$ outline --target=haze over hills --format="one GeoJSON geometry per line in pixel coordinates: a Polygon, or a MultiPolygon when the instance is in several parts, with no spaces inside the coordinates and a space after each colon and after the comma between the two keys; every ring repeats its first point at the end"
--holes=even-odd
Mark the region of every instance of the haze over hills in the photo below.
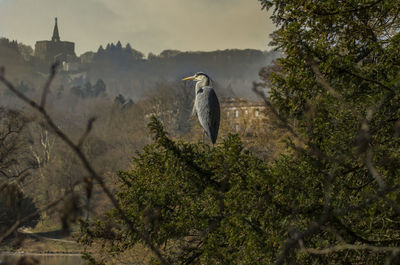
{"type": "Polygon", "coordinates": [[[258,71],[263,67],[270,64],[273,60],[280,56],[280,52],[269,52],[252,49],[239,50],[239,49],[220,50],[208,52],[198,51],[194,52],[173,50],[164,50],[158,55],[151,53],[146,56],[142,52],[135,49],[128,43],[124,45],[119,41],[102,46],[95,52],[91,51],[84,53],[78,57],[75,52],[75,43],[63,40],[56,17],[52,37],[47,40],[37,41],[34,49],[27,45],[4,38],[0,39],[0,64],[6,68],[9,76],[17,83],[23,83],[24,89],[28,91],[41,86],[45,79],[51,65],[57,60],[61,65],[56,84],[51,89],[66,92],[84,90],[88,83],[94,84],[101,80],[104,84],[105,95],[112,98],[121,94],[136,101],[153,92],[156,85],[161,82],[179,80],[184,76],[200,71],[207,72],[215,81],[218,92],[221,96],[255,98],[250,88],[253,81],[258,80],[258,71]]]}
{"type": "Polygon", "coordinates": [[[33,47],[37,40],[47,39],[51,33],[53,17],[59,17],[61,38],[77,43],[76,50],[77,56],[89,50],[96,51],[100,44],[104,45],[119,40],[123,43],[131,43],[133,47],[147,54],[151,52],[158,54],[167,49],[176,49],[184,51],[209,51],[236,48],[244,49],[251,48],[263,50],[270,40],[269,35],[275,28],[267,13],[260,8],[259,1],[227,0],[199,0],[195,1],[173,0],[157,0],[153,1],[143,0],[128,1],[124,0],[111,1],[107,0],[70,0],[66,1],[44,0],[0,0],[0,36],[18,40],[33,47]],[[202,37],[198,37],[199,32],[203,32],[202,37]]]}
{"type": "MultiPolygon", "coordinates": [[[[65,80],[64,87],[83,84],[88,81],[94,82],[98,79],[103,79],[107,85],[109,94],[114,95],[121,93],[133,98],[138,99],[147,93],[154,84],[162,80],[176,81],[183,76],[199,71],[208,72],[222,88],[229,88],[234,96],[251,97],[250,84],[258,78],[257,74],[260,68],[269,64],[281,54],[277,52],[264,52],[257,50],[229,50],[209,52],[184,52],[172,50],[166,50],[157,55],[151,54],[145,59],[144,54],[132,48],[127,44],[124,48],[119,41],[117,44],[110,44],[105,48],[100,47],[98,51],[85,53],[72,62],[65,62],[63,70],[60,74],[65,80]]],[[[13,79],[24,82],[32,86],[38,86],[42,80],[43,74],[48,72],[50,63],[41,61],[36,58],[31,47],[15,42],[10,42],[3,38],[0,42],[0,64],[6,68],[8,73],[13,79]]]]}

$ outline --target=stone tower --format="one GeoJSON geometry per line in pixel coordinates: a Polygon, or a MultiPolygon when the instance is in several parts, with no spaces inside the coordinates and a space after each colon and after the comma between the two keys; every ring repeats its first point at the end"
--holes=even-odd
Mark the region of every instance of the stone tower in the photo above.
{"type": "Polygon", "coordinates": [[[53,35],[51,41],[37,41],[35,45],[35,56],[41,60],[51,64],[57,61],[60,62],[67,62],[76,59],[75,50],[74,52],[75,45],[73,42],[63,41],[60,40],[57,17],[55,19],[55,23],[53,31],[53,35]]]}
{"type": "Polygon", "coordinates": [[[58,28],[57,21],[57,16],[55,19],[55,23],[53,31],[52,41],[54,42],[58,41],[59,42],[60,40],[58,28]]]}

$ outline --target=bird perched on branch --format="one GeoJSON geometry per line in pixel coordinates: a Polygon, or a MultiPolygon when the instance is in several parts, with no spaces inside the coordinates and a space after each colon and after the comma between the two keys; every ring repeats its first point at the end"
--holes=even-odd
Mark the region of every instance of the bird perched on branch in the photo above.
{"type": "Polygon", "coordinates": [[[213,144],[215,144],[218,134],[220,119],[220,107],[218,99],[216,94],[212,86],[212,81],[210,77],[206,74],[198,71],[195,75],[184,78],[183,80],[192,80],[196,82],[195,89],[195,100],[192,114],[194,115],[197,114],[199,121],[205,132],[210,139],[213,144]]]}

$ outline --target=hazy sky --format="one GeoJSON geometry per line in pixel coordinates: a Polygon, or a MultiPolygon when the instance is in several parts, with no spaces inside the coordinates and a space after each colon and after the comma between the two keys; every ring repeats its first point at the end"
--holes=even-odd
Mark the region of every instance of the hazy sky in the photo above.
{"type": "Polygon", "coordinates": [[[54,23],[54,17],[58,17],[61,40],[72,41],[76,43],[76,51],[78,55],[89,50],[96,51],[99,46],[120,40],[124,46],[128,41],[134,48],[146,53],[151,52],[158,53],[164,49],[193,50],[211,50],[233,48],[254,48],[264,50],[268,49],[269,35],[274,28],[265,11],[261,11],[259,1],[255,0],[0,0],[0,36],[19,41],[33,46],[37,40],[50,40],[54,23]]]}

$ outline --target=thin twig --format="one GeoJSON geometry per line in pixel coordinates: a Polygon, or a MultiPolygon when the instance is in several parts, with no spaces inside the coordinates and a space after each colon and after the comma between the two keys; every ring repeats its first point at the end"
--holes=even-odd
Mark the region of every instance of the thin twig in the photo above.
{"type": "MultiPolygon", "coordinates": [[[[127,224],[132,233],[137,234],[150,248],[157,257],[162,264],[168,264],[167,260],[163,257],[160,251],[151,241],[148,235],[139,231],[134,224],[125,213],[121,207],[111,191],[106,185],[102,177],[97,173],[80,147],[79,144],[75,144],[54,122],[45,109],[44,104],[39,105],[34,101],[17,90],[12,83],[7,80],[4,75],[0,75],[0,82],[1,82],[18,97],[23,101],[28,104],[39,112],[45,120],[48,125],[60,139],[66,143],[73,151],[82,163],[85,168],[88,172],[100,185],[104,193],[105,193],[112,203],[121,217],[127,224]]],[[[48,83],[50,84],[52,79],[54,79],[54,75],[50,75],[48,83]]],[[[45,100],[41,102],[45,103],[45,100]]]]}
{"type": "Polygon", "coordinates": [[[385,190],[387,186],[385,182],[374,165],[372,159],[373,161],[373,154],[371,149],[369,149],[367,153],[367,157],[365,162],[369,172],[374,178],[378,184],[380,188],[380,189],[385,190]]]}
{"type": "Polygon", "coordinates": [[[377,80],[376,80],[361,76],[346,69],[333,66],[334,68],[338,69],[338,70],[348,74],[352,76],[362,80],[365,81],[375,84],[385,89],[390,92],[394,93],[394,90],[391,88],[385,85],[377,80]]]}
{"type": "MultiPolygon", "coordinates": [[[[276,264],[283,264],[290,251],[297,246],[304,249],[303,239],[306,237],[321,231],[322,227],[332,214],[339,215],[347,214],[355,210],[363,209],[365,207],[375,202],[379,199],[386,196],[390,192],[397,190],[400,186],[398,185],[389,189],[372,163],[372,155],[366,160],[368,161],[367,166],[371,174],[381,187],[376,194],[371,196],[361,204],[354,206],[350,206],[334,211],[330,209],[329,189],[325,189],[325,195],[324,212],[317,223],[310,226],[303,232],[296,232],[293,237],[284,244],[283,249],[276,262],[276,264]]],[[[265,104],[282,124],[281,126],[289,131],[299,141],[304,144],[306,143],[293,129],[285,118],[281,116],[277,110],[267,98],[265,94],[257,88],[265,86],[263,84],[253,83],[253,90],[258,96],[262,98],[265,104]]],[[[343,102],[343,96],[335,90],[325,78],[321,72],[318,65],[318,61],[312,60],[307,61],[315,75],[317,83],[322,87],[330,94],[343,102]]],[[[367,124],[367,128],[363,128],[369,133],[368,123],[372,120],[374,113],[380,108],[387,97],[387,95],[385,95],[379,104],[368,111],[365,119],[364,126],[367,124]]],[[[340,163],[337,158],[332,157],[321,151],[318,147],[308,144],[313,149],[312,151],[317,157],[326,159],[336,164],[340,163]]],[[[296,151],[305,152],[303,148],[296,147],[296,151]]],[[[335,176],[331,175],[326,184],[330,185],[330,181],[335,176]]],[[[399,249],[390,249],[388,251],[396,251],[399,249]]],[[[391,94],[393,92],[389,90],[391,94]]]]}
{"type": "MultiPolygon", "coordinates": [[[[18,175],[14,177],[16,178],[9,182],[4,182],[4,183],[0,185],[0,192],[8,186],[15,184],[19,184],[23,182],[27,176],[29,176],[28,170],[33,169],[30,167],[28,168],[27,168],[18,173],[18,175]]],[[[4,174],[3,172],[2,174],[4,174]]]]}
{"type": "Polygon", "coordinates": [[[310,66],[315,75],[316,79],[316,82],[322,86],[326,91],[335,97],[342,100],[342,95],[335,90],[324,77],[319,68],[318,61],[315,59],[308,59],[307,62],[310,66]]]}
{"type": "Polygon", "coordinates": [[[45,108],[46,101],[51,84],[54,79],[56,75],[57,69],[59,65],[59,63],[57,62],[51,66],[51,69],[49,78],[48,78],[43,90],[41,100],[40,106],[43,108],[45,108]]]}
{"type": "Polygon", "coordinates": [[[360,245],[346,244],[339,244],[341,245],[337,245],[322,249],[308,248],[301,248],[300,247],[301,251],[312,254],[319,255],[323,255],[332,253],[337,252],[339,252],[351,250],[355,251],[364,250],[368,250],[374,252],[387,252],[400,251],[400,247],[383,247],[364,244],[360,245]]]}
{"type": "MultiPolygon", "coordinates": [[[[342,95],[335,90],[329,83],[323,75],[320,70],[318,65],[318,61],[315,59],[313,60],[309,59],[308,63],[315,74],[317,83],[321,85],[327,91],[338,99],[344,102],[342,95]]],[[[367,113],[361,128],[361,132],[365,137],[361,140],[366,141],[370,141],[369,133],[369,124],[377,110],[382,106],[387,96],[386,94],[380,101],[377,106],[373,106],[367,110],[367,113]]],[[[369,171],[376,181],[382,190],[386,189],[386,184],[372,162],[373,158],[373,154],[371,148],[368,148],[367,157],[366,155],[365,163],[369,171]]],[[[392,95],[393,90],[385,86],[389,91],[392,95]]],[[[361,144],[367,145],[370,143],[366,142],[361,144]]],[[[379,85],[383,86],[382,84],[379,85]]]]}
{"type": "Polygon", "coordinates": [[[285,264],[284,263],[285,260],[292,248],[296,247],[297,245],[301,245],[303,239],[320,231],[322,227],[322,226],[328,219],[328,213],[324,213],[326,214],[323,214],[318,223],[315,224],[310,226],[306,231],[299,233],[295,233],[293,238],[289,239],[284,245],[283,249],[276,262],[277,265],[285,264]]]}
{"type": "MultiPolygon", "coordinates": [[[[263,91],[259,90],[259,87],[263,87],[263,85],[258,83],[253,82],[253,92],[257,95],[263,100],[265,104],[272,112],[278,119],[281,123],[281,127],[282,126],[286,129],[296,138],[300,140],[301,140],[300,137],[294,130],[291,126],[289,126],[288,122],[282,115],[281,116],[277,110],[268,99],[263,91]]],[[[305,141],[300,141],[303,142],[305,141]]]]}
{"type": "Polygon", "coordinates": [[[93,124],[96,120],[96,117],[93,117],[88,120],[87,127],[85,131],[81,137],[78,142],[78,147],[80,147],[81,148],[85,140],[90,133],[92,129],[93,125],[93,124]]]}

